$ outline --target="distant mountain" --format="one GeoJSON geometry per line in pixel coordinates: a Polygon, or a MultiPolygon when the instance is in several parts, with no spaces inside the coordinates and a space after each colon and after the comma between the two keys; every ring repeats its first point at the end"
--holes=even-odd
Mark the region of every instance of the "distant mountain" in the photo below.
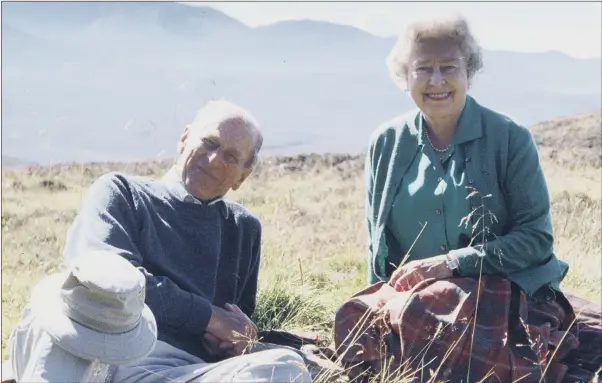
{"type": "Polygon", "coordinates": [[[12,168],[16,167],[32,165],[32,163],[28,161],[21,159],[9,156],[2,155],[2,164],[1,164],[3,168],[12,168]]]}
{"type": "MultiPolygon", "coordinates": [[[[292,154],[303,152],[357,152],[363,149],[372,130],[381,122],[413,107],[409,97],[392,83],[386,71],[385,58],[396,40],[375,36],[353,27],[312,20],[285,21],[254,29],[212,8],[162,2],[7,2],[2,7],[2,92],[3,96],[2,135],[4,152],[38,162],[129,160],[173,155],[178,136],[197,108],[210,99],[224,97],[251,109],[263,125],[267,153],[292,154]]],[[[485,69],[478,76],[471,92],[482,103],[512,116],[526,125],[601,108],[601,60],[579,60],[557,52],[533,53],[485,51],[485,69]]]]}

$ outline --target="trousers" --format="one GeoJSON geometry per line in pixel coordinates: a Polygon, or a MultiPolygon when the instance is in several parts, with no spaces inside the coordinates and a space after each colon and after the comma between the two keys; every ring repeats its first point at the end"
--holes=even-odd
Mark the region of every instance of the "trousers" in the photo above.
{"type": "Polygon", "coordinates": [[[3,365],[2,382],[14,381],[18,383],[32,382],[41,383],[78,382],[103,383],[111,366],[100,362],[85,360],[64,350],[53,342],[49,334],[45,332],[32,313],[27,305],[19,322],[12,332],[10,339],[10,364],[3,365]],[[12,371],[4,371],[8,368],[12,371]]]}
{"type": "Polygon", "coordinates": [[[85,360],[64,350],[54,343],[50,336],[39,325],[27,306],[20,321],[11,334],[10,345],[10,372],[2,371],[3,381],[56,383],[63,382],[121,383],[180,382],[284,382],[307,383],[311,382],[311,376],[301,356],[290,349],[282,348],[259,351],[225,360],[217,363],[207,363],[195,356],[161,341],[157,341],[154,350],[145,358],[134,365],[109,365],[96,361],[85,360]]]}
{"type": "Polygon", "coordinates": [[[150,355],[135,365],[112,366],[108,372],[106,383],[146,383],[173,382],[190,383],[213,382],[246,382],[253,383],[284,382],[307,383],[311,382],[311,376],[302,358],[296,352],[286,349],[272,349],[230,358],[216,363],[207,363],[195,356],[161,341],[158,341],[150,355]]]}

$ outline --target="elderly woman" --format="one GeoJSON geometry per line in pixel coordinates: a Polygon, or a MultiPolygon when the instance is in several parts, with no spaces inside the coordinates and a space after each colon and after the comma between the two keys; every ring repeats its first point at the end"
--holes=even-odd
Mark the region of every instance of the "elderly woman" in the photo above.
{"type": "MultiPolygon", "coordinates": [[[[388,57],[388,65],[392,78],[407,91],[418,108],[381,125],[371,137],[366,163],[369,288],[345,303],[337,313],[338,346],[351,344],[342,336],[357,320],[360,312],[387,313],[378,336],[388,329],[397,339],[387,343],[394,356],[401,360],[424,359],[419,351],[428,349],[434,359],[456,350],[430,368],[451,381],[481,380],[493,372],[492,381],[537,381],[545,374],[554,376],[553,381],[591,379],[602,359],[600,328],[574,326],[571,332],[566,332],[575,316],[572,307],[558,287],[568,270],[568,265],[555,256],[548,190],[534,141],[528,130],[508,117],[481,105],[467,93],[474,76],[483,66],[481,50],[464,19],[459,17],[414,23],[397,43],[388,57]],[[538,334],[540,349],[557,350],[553,364],[548,354],[520,350],[520,335],[538,334]],[[442,324],[449,327],[433,345],[429,343],[436,328],[442,324]],[[462,344],[459,333],[473,341],[462,344]],[[563,336],[565,346],[557,346],[563,336]],[[476,326],[465,326],[473,320],[476,326]]],[[[364,337],[358,342],[363,352],[349,358],[372,363],[383,358],[375,343],[364,337]]],[[[600,315],[595,307],[587,311],[593,324],[600,315]]],[[[587,302],[574,300],[582,307],[587,302]]]]}

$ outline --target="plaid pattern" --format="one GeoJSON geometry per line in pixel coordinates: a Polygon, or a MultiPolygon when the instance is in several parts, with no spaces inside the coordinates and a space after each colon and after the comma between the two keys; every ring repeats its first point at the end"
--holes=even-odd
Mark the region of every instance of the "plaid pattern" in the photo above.
{"type": "Polygon", "coordinates": [[[417,284],[410,291],[397,291],[388,284],[381,282],[370,286],[349,299],[336,312],[334,342],[343,363],[352,367],[353,375],[367,370],[377,373],[385,368],[389,371],[406,371],[416,372],[414,377],[426,382],[434,376],[436,381],[467,382],[515,382],[591,382],[602,365],[602,315],[600,306],[573,297],[570,304],[565,296],[557,293],[556,298],[537,305],[528,304],[525,295],[511,281],[495,276],[483,276],[480,281],[475,278],[455,278],[443,280],[427,280],[417,284]],[[576,317],[571,306],[580,314],[579,319],[571,326],[576,317]],[[476,327],[472,323],[476,316],[476,327]]]}

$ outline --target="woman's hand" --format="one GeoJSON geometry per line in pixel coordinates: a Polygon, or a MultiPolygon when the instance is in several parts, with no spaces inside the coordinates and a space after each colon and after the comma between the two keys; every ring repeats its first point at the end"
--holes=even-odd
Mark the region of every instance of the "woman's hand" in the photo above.
{"type": "Polygon", "coordinates": [[[409,262],[395,270],[388,283],[398,291],[405,291],[409,290],[422,281],[428,279],[443,279],[453,277],[453,271],[448,267],[446,255],[440,255],[422,260],[417,260],[409,262]]]}

